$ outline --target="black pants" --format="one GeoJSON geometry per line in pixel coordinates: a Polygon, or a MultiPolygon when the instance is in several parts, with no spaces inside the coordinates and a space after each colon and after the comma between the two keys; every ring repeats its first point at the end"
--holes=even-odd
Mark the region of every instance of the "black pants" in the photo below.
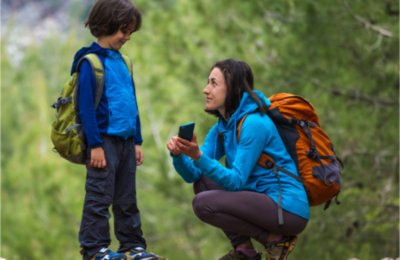
{"type": "Polygon", "coordinates": [[[116,238],[119,240],[120,246],[118,251],[124,252],[134,247],[140,246],[146,249],[146,243],[141,228],[141,221],[136,199],[136,167],[135,144],[133,139],[125,140],[117,137],[103,136],[104,143],[103,146],[105,153],[107,164],[105,169],[94,168],[87,166],[86,192],[79,235],[79,239],[82,249],[83,258],[88,259],[103,247],[108,247],[111,242],[110,238],[109,223],[110,214],[108,209],[111,205],[114,218],[114,229],[116,238]]]}
{"type": "Polygon", "coordinates": [[[233,247],[243,243],[252,238],[264,245],[267,243],[268,234],[296,235],[302,232],[307,224],[307,220],[301,217],[283,210],[284,225],[280,226],[278,222],[277,206],[273,200],[264,194],[248,191],[241,191],[233,192],[224,190],[219,186],[207,177],[203,176],[199,181],[194,184],[194,190],[196,195],[193,201],[193,209],[195,213],[202,221],[222,229],[229,239],[233,247]]]}

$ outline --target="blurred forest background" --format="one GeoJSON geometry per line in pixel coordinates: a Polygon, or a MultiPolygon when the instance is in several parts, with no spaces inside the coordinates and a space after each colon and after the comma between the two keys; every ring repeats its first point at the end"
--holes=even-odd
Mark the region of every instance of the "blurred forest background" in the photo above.
{"type": "MultiPolygon", "coordinates": [[[[203,112],[203,91],[210,68],[216,61],[230,57],[245,60],[254,69],[256,88],[269,95],[278,92],[293,92],[307,97],[318,109],[322,125],[333,139],[338,155],[344,160],[343,189],[339,197],[342,203],[323,212],[323,207],[312,208],[310,224],[301,236],[291,258],[303,260],[315,259],[332,260],[356,258],[364,260],[399,257],[399,2],[394,0],[260,0],[254,1],[232,0],[136,0],[136,4],[143,14],[143,26],[121,50],[133,60],[144,138],[145,164],[138,169],[138,195],[144,231],[150,250],[174,260],[203,260],[216,259],[231,249],[222,232],[200,222],[191,210],[192,190],[174,171],[165,144],[169,137],[176,134],[178,125],[190,121],[196,121],[196,133],[201,142],[215,118],[203,112]]],[[[1,0],[1,257],[8,259],[80,259],[77,235],[79,229],[84,191],[85,168],[65,161],[52,151],[49,133],[54,114],[50,106],[55,100],[68,77],[73,56],[76,50],[94,40],[83,24],[93,1],[71,0],[1,0]]],[[[119,247],[113,238],[112,250],[119,247]]]]}

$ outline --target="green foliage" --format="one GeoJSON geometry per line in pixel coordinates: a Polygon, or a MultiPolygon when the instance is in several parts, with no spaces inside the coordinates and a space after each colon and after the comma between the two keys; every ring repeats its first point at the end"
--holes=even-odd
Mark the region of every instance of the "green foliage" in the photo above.
{"type": "MultiPolygon", "coordinates": [[[[318,1],[304,0],[264,1],[216,0],[193,1],[185,0],[151,1],[137,0],[137,4],[143,13],[143,27],[121,51],[134,60],[134,72],[141,115],[144,140],[145,164],[138,168],[138,195],[145,236],[151,250],[174,260],[185,259],[216,259],[231,248],[221,231],[198,221],[190,207],[193,194],[191,185],[186,185],[173,169],[165,144],[169,137],[177,133],[177,125],[190,121],[196,121],[196,133],[200,142],[216,119],[203,112],[202,90],[206,83],[210,67],[218,60],[230,57],[245,60],[253,68],[257,88],[269,95],[278,91],[293,92],[307,97],[317,108],[323,125],[334,141],[336,150],[345,163],[343,179],[344,188],[339,197],[341,205],[333,205],[327,211],[313,207],[309,225],[300,237],[292,259],[347,259],[354,257],[365,260],[399,256],[399,149],[399,62],[398,14],[393,16],[389,10],[399,10],[397,1],[325,0],[318,1]]],[[[81,46],[90,44],[89,31],[82,39],[82,21],[72,24],[69,30],[25,49],[23,63],[15,64],[6,47],[13,43],[3,36],[1,55],[2,76],[1,81],[2,140],[1,151],[2,182],[1,199],[1,256],[7,259],[79,259],[79,244],[77,239],[84,193],[85,168],[67,163],[52,152],[49,133],[53,112],[50,107],[67,78],[74,53],[81,46]]],[[[72,17],[81,20],[82,11],[74,4],[72,17]]],[[[111,248],[117,248],[116,239],[111,248]]]]}

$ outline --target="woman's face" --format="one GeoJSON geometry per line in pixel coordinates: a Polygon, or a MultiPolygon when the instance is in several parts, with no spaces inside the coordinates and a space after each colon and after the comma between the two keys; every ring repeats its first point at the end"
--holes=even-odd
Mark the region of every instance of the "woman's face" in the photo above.
{"type": "Polygon", "coordinates": [[[227,86],[222,71],[216,67],[211,72],[208,78],[208,83],[203,90],[203,92],[206,96],[205,109],[209,111],[218,110],[221,115],[225,117],[225,101],[227,94],[227,86]]]}

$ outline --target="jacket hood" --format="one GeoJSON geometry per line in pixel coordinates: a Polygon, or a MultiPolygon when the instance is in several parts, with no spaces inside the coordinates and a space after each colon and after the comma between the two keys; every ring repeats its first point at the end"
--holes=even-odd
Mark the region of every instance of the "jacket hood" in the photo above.
{"type": "MultiPolygon", "coordinates": [[[[233,162],[236,153],[237,143],[237,134],[236,132],[237,126],[241,118],[246,114],[254,113],[258,110],[258,106],[255,100],[254,101],[247,91],[245,92],[238,107],[231,117],[226,121],[221,117],[217,124],[217,131],[224,136],[224,146],[226,158],[226,162],[233,162]]],[[[262,103],[263,101],[268,108],[271,104],[268,98],[264,96],[262,92],[255,90],[252,91],[259,97],[262,103]]]]}
{"type": "Polygon", "coordinates": [[[94,53],[102,56],[106,56],[107,54],[107,49],[101,47],[98,43],[94,42],[90,45],[91,46],[81,48],[81,49],[76,52],[72,65],[70,74],[72,75],[77,69],[78,62],[81,58],[87,54],[92,53],[94,53]]]}
{"type": "MultiPolygon", "coordinates": [[[[218,127],[220,132],[224,132],[224,130],[227,130],[236,129],[237,124],[240,119],[246,114],[252,113],[256,111],[258,108],[256,101],[252,99],[252,98],[248,92],[245,92],[242,97],[241,101],[238,108],[236,110],[228,120],[228,121],[222,120],[224,119],[219,120],[218,127]]],[[[253,90],[253,94],[254,93],[259,97],[261,102],[265,103],[265,104],[268,108],[271,104],[268,98],[261,92],[257,90],[253,90]]]]}

